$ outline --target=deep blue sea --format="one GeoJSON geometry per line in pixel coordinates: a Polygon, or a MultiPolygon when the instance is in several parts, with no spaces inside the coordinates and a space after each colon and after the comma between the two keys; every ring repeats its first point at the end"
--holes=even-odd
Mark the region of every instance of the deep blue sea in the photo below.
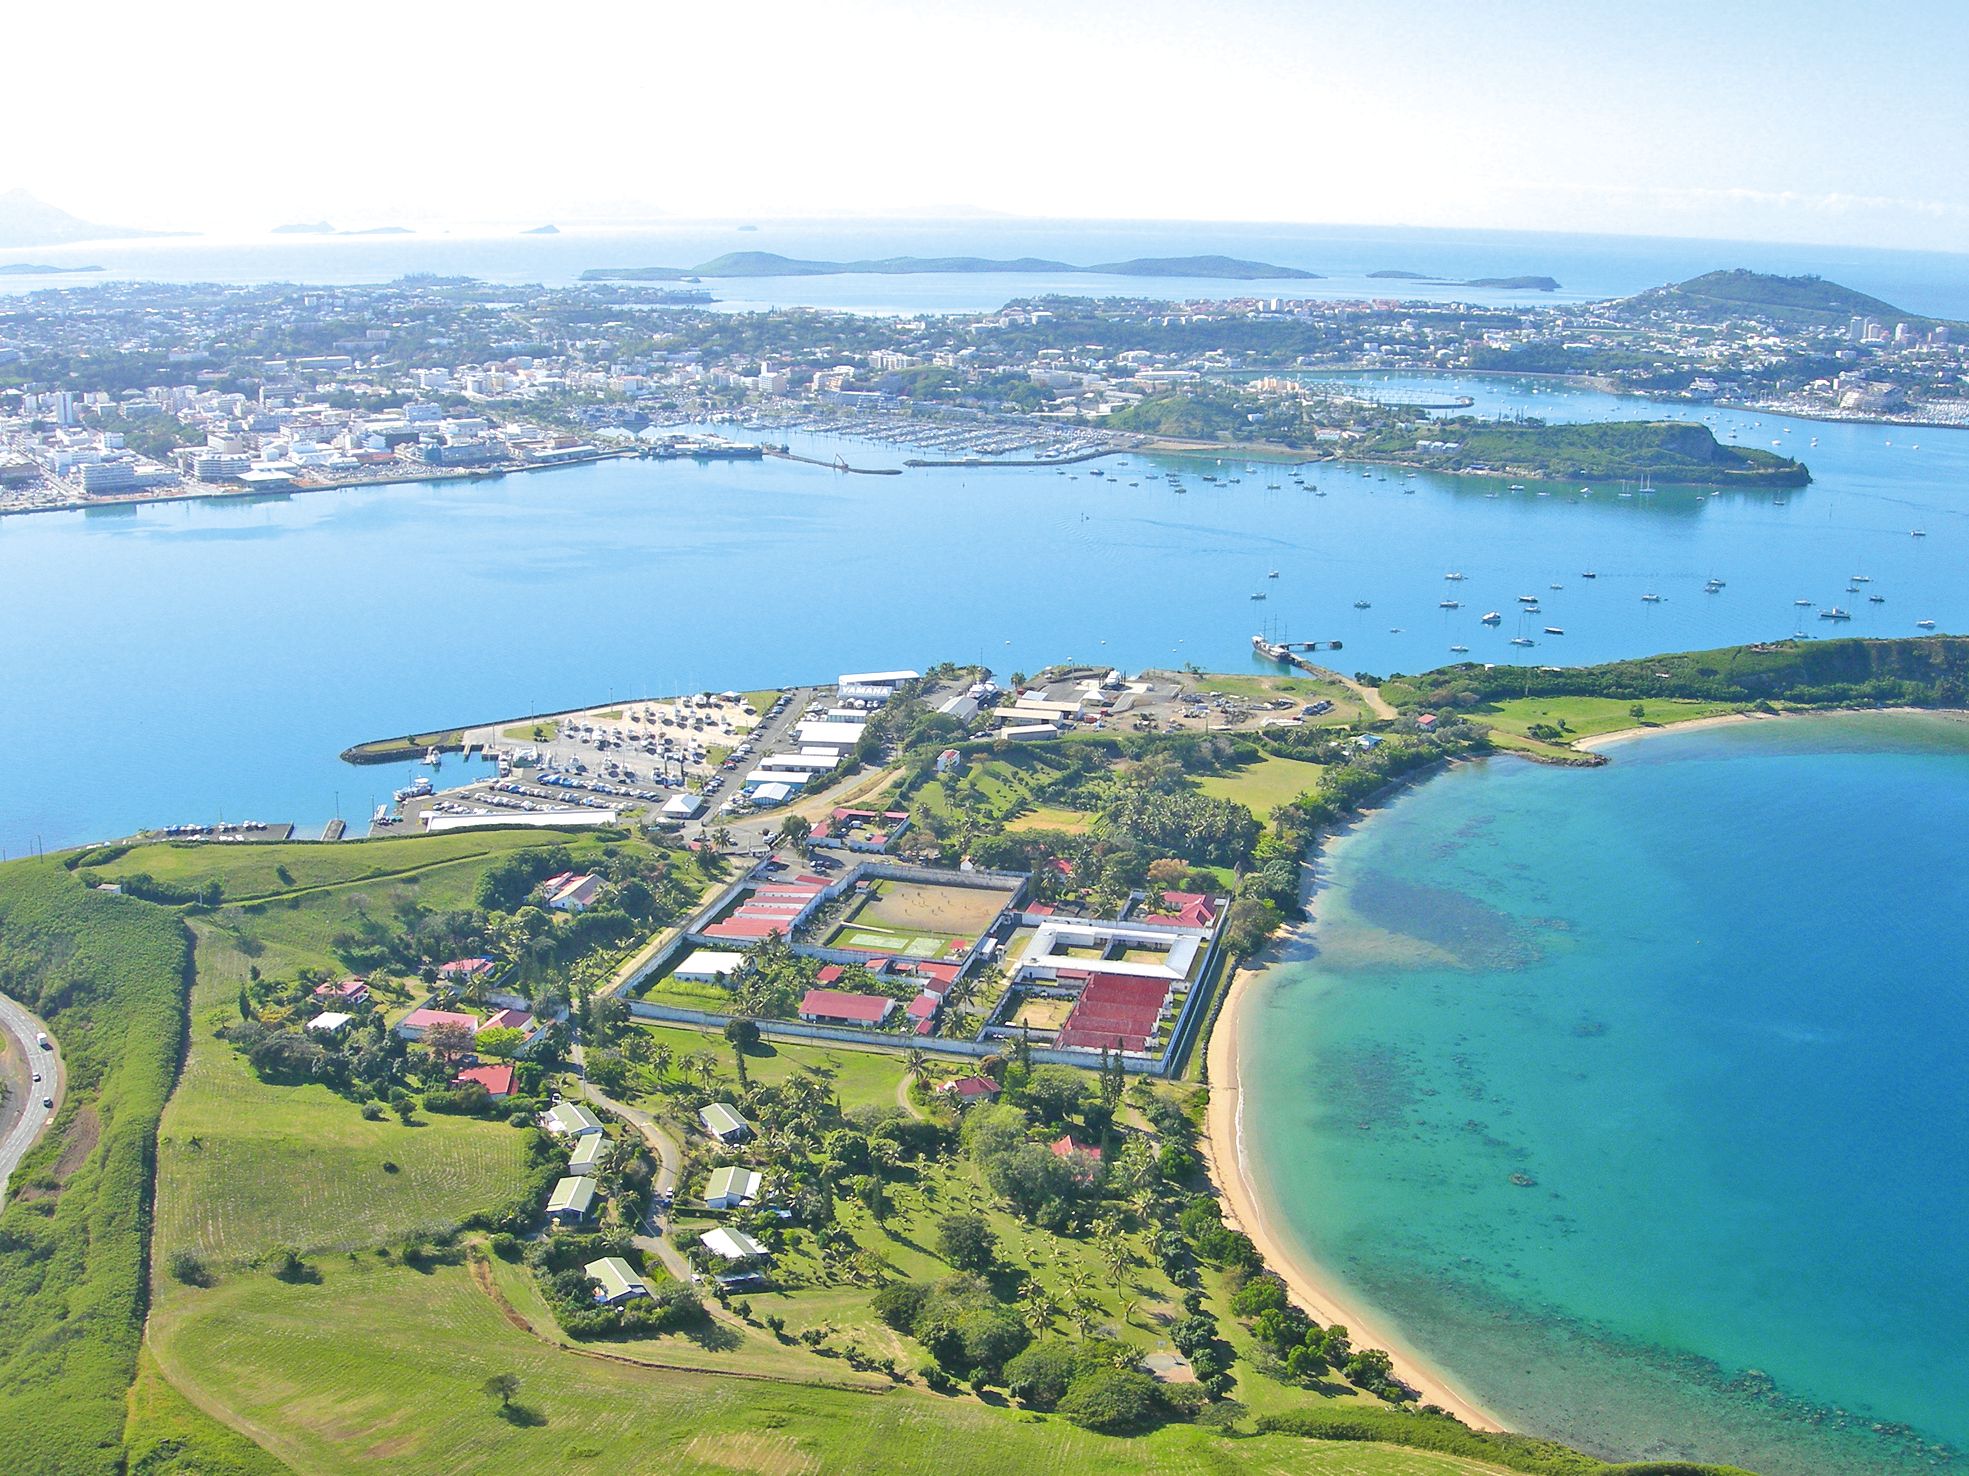
{"type": "MultiPolygon", "coordinates": [[[[1333,660],[1349,671],[1420,671],[1458,659],[1576,663],[1832,629],[1794,599],[1852,607],[1843,635],[1969,630],[1969,433],[1775,422],[1718,412],[1718,434],[1786,442],[1814,467],[1815,484],[1783,496],[1664,491],[1622,499],[1616,486],[1507,494],[1494,482],[1325,465],[1310,474],[1322,497],[1259,462],[1114,457],[1105,469],[910,470],[897,477],[851,477],[792,463],[609,462],[469,484],[424,485],[0,518],[0,573],[9,635],[0,645],[0,698],[11,752],[0,772],[0,849],[61,845],[189,819],[362,820],[410,770],[343,766],[336,755],[362,739],[668,691],[829,678],[841,671],[980,659],[1003,673],[1068,659],[1241,670],[1254,632],[1345,642],[1333,660]],[[1529,648],[1512,648],[1517,594],[1540,596],[1529,648]],[[1844,592],[1852,573],[1867,573],[1883,604],[1844,592]],[[1188,469],[1179,495],[1160,476],[1172,464],[1188,469]]],[[[1500,407],[1523,402],[1549,418],[1692,411],[1505,380],[1462,385],[1500,407]]],[[[795,436],[796,445],[863,465],[900,462],[898,448],[795,436]]]]}
{"type": "Polygon", "coordinates": [[[1969,1037],[1961,960],[1969,943],[1969,875],[1959,849],[1969,818],[1969,719],[1863,714],[1734,725],[1613,745],[1608,767],[1575,771],[1504,758],[1456,769],[1408,791],[1327,851],[1314,921],[1288,960],[1267,971],[1243,1031],[1246,1150],[1295,1236],[1491,1408],[1516,1425],[1628,1458],[1682,1452],[1782,1476],[1932,1471],[1936,1444],[1969,1451],[1969,1079],[1960,1068],[1969,1037]]]}

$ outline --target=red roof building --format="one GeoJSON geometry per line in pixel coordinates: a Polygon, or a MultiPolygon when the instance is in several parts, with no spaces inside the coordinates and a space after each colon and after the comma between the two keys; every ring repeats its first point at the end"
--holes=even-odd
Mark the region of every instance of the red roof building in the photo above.
{"type": "Polygon", "coordinates": [[[1215,903],[1208,895],[1165,890],[1162,896],[1164,911],[1152,916],[1151,921],[1176,923],[1188,927],[1208,929],[1215,925],[1217,914],[1215,903]]]}
{"type": "Polygon", "coordinates": [[[441,977],[449,979],[469,979],[492,972],[495,966],[493,959],[482,957],[474,957],[453,960],[440,965],[437,971],[441,977]]]}
{"type": "Polygon", "coordinates": [[[396,1028],[399,1036],[407,1040],[421,1040],[432,1028],[442,1025],[458,1025],[476,1035],[480,1022],[476,1016],[466,1013],[421,1007],[407,1014],[396,1028]]]}
{"type": "Polygon", "coordinates": [[[365,979],[353,976],[336,982],[326,982],[315,986],[311,994],[318,999],[332,999],[346,1003],[362,1003],[368,1000],[370,992],[365,979]]]}
{"type": "Polygon", "coordinates": [[[971,1075],[947,1081],[937,1088],[939,1094],[956,1096],[962,1102],[987,1100],[999,1094],[999,1084],[986,1077],[979,1075],[971,1075]]]}
{"type": "Polygon", "coordinates": [[[504,1028],[517,1029],[529,1036],[539,1028],[536,1019],[526,1010],[506,1008],[496,1012],[480,1026],[481,1031],[504,1028]]]}
{"type": "Polygon", "coordinates": [[[483,1086],[491,1097],[496,1100],[512,1096],[515,1090],[516,1072],[512,1064],[500,1063],[474,1066],[458,1071],[451,1080],[453,1086],[462,1086],[471,1083],[483,1086]]]}
{"type": "Polygon", "coordinates": [[[876,1025],[885,1021],[896,1008],[896,1001],[882,996],[864,995],[825,989],[815,989],[805,992],[797,1012],[803,1021],[866,1026],[876,1025]]]}

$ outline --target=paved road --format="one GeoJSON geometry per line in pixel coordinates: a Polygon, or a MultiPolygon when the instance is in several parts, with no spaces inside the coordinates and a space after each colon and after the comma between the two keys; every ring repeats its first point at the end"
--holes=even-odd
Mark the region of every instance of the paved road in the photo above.
{"type": "Polygon", "coordinates": [[[612,1099],[599,1087],[586,1079],[582,1060],[583,1048],[577,1044],[571,1053],[578,1070],[583,1070],[582,1091],[588,1100],[619,1115],[639,1131],[659,1159],[649,1214],[643,1233],[633,1238],[638,1248],[654,1254],[672,1276],[688,1285],[695,1280],[695,1272],[672,1242],[664,1201],[676,1191],[683,1155],[682,1145],[647,1112],[612,1099]]]}
{"type": "Polygon", "coordinates": [[[42,1022],[12,999],[0,994],[0,1027],[12,1035],[30,1073],[38,1070],[44,1078],[37,1084],[24,1079],[17,1084],[21,1093],[0,1109],[0,1121],[8,1125],[0,1144],[0,1204],[4,1204],[4,1187],[23,1157],[33,1147],[62,1104],[65,1079],[59,1049],[43,1050],[36,1045],[35,1036],[44,1028],[42,1022]],[[42,1098],[53,1098],[54,1108],[42,1108],[42,1098]]]}

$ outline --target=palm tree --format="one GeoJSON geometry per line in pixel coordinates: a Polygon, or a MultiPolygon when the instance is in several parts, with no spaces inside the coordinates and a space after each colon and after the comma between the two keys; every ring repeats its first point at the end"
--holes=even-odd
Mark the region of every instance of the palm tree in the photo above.
{"type": "Polygon", "coordinates": [[[659,1079],[666,1078],[674,1058],[674,1053],[670,1045],[658,1041],[650,1050],[650,1064],[659,1079]]]}
{"type": "Polygon", "coordinates": [[[919,1080],[926,1074],[930,1059],[928,1053],[920,1048],[912,1047],[905,1054],[905,1076],[912,1080],[919,1080]]]}

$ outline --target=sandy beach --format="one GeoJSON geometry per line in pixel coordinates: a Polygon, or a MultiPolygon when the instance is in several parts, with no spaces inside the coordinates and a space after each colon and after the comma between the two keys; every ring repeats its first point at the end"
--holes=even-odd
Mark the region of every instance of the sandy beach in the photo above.
{"type": "Polygon", "coordinates": [[[1241,1121],[1242,1102],[1238,1043],[1241,1024],[1259,983],[1255,971],[1241,968],[1232,980],[1209,1043],[1207,1056],[1210,1088],[1205,1144],[1208,1166],[1226,1210],[1226,1220],[1249,1235],[1270,1268],[1285,1280],[1295,1301],[1320,1323],[1345,1325],[1356,1347],[1381,1347],[1392,1355],[1398,1376],[1418,1390],[1423,1402],[1439,1405],[1475,1428],[1500,1430],[1508,1427],[1461,1389],[1447,1373],[1426,1363],[1386,1320],[1364,1313],[1353,1292],[1291,1248],[1270,1226],[1242,1150],[1241,1121]]]}

